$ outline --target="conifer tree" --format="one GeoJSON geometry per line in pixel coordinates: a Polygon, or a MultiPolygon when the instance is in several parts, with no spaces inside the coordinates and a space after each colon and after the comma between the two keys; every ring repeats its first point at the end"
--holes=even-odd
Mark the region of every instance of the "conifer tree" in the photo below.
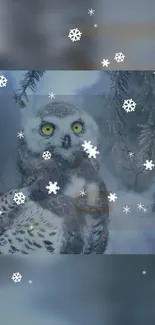
{"type": "Polygon", "coordinates": [[[26,103],[28,102],[28,97],[27,92],[28,90],[32,90],[34,93],[37,84],[43,76],[45,72],[44,70],[30,70],[25,73],[23,80],[20,81],[20,87],[14,94],[14,98],[17,104],[22,108],[26,107],[26,103]]]}
{"type": "Polygon", "coordinates": [[[109,117],[108,121],[110,136],[112,143],[112,148],[116,150],[118,154],[120,149],[121,151],[121,147],[124,147],[125,141],[127,137],[126,118],[125,113],[122,107],[124,99],[128,98],[129,87],[129,83],[131,78],[131,72],[129,71],[113,71],[109,73],[111,81],[110,94],[108,110],[109,110],[109,117]]]}
{"type": "Polygon", "coordinates": [[[139,99],[138,105],[141,107],[141,114],[145,114],[145,123],[141,125],[139,125],[139,150],[139,158],[140,162],[147,160],[145,159],[151,160],[151,159],[155,160],[155,74],[151,71],[143,71],[145,72],[140,72],[139,78],[138,79],[140,88],[139,99]]]}

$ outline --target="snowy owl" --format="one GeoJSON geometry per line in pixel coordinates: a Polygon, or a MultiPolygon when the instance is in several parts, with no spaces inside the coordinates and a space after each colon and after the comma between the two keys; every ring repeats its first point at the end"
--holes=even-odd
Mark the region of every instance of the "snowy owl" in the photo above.
{"type": "Polygon", "coordinates": [[[106,186],[99,176],[99,161],[94,158],[89,158],[87,153],[83,149],[82,144],[86,141],[91,141],[94,146],[99,146],[99,134],[97,125],[93,118],[87,113],[71,104],[64,102],[53,102],[39,109],[36,117],[27,122],[24,129],[24,138],[19,140],[18,157],[19,168],[23,177],[20,189],[10,191],[1,197],[0,208],[1,213],[0,218],[0,254],[14,253],[31,254],[45,252],[56,254],[103,254],[106,248],[108,237],[108,227],[109,215],[106,186]],[[58,188],[55,193],[48,191],[47,188],[50,182],[54,183],[57,182],[58,188]],[[14,198],[18,196],[21,192],[25,200],[19,202],[14,198]],[[44,159],[44,153],[50,153],[48,159],[44,159]],[[85,193],[82,197],[80,193],[85,193]]]}

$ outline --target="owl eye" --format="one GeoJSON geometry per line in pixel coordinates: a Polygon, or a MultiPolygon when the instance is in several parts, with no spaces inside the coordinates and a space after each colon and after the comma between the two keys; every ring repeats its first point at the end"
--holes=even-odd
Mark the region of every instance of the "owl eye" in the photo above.
{"type": "Polygon", "coordinates": [[[50,136],[53,134],[55,129],[53,125],[51,124],[46,123],[41,126],[41,131],[43,135],[50,136]]]}
{"type": "Polygon", "coordinates": [[[83,130],[83,123],[81,122],[74,122],[72,125],[72,129],[75,134],[78,134],[82,132],[83,130]]]}

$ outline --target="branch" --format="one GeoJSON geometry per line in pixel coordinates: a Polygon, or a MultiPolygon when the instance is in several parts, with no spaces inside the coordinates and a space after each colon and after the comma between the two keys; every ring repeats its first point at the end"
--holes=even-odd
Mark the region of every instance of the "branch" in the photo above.
{"type": "Polygon", "coordinates": [[[121,166],[124,170],[131,171],[132,171],[132,168],[128,168],[122,165],[121,166]]]}
{"type": "Polygon", "coordinates": [[[43,76],[45,72],[45,70],[39,70],[41,71],[35,70],[31,70],[33,71],[27,71],[24,76],[24,78],[20,83],[20,88],[15,92],[14,93],[14,99],[17,104],[22,108],[26,107],[26,102],[30,101],[28,99],[28,97],[26,91],[29,89],[34,92],[37,84],[43,76]],[[24,100],[23,98],[24,96],[24,100]]]}

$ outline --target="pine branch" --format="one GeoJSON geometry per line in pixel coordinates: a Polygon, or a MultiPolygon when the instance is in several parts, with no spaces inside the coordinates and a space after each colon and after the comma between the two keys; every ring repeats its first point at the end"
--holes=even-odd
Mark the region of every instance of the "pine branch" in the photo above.
{"type": "Polygon", "coordinates": [[[129,91],[129,83],[131,76],[131,72],[127,71],[114,71],[110,73],[111,81],[110,93],[109,110],[109,118],[110,132],[113,139],[113,146],[117,143],[121,144],[120,139],[120,135],[124,137],[128,136],[127,135],[127,129],[125,123],[125,114],[123,109],[122,108],[123,101],[127,98],[127,95],[129,91]]]}
{"type": "Polygon", "coordinates": [[[20,87],[14,94],[14,99],[17,104],[22,108],[26,107],[26,103],[30,100],[28,100],[27,90],[29,90],[29,89],[33,92],[35,91],[37,83],[38,83],[43,76],[45,72],[45,70],[30,70],[32,71],[27,71],[24,76],[24,78],[21,82],[20,80],[20,87]]]}
{"type": "Polygon", "coordinates": [[[155,123],[153,122],[152,122],[145,125],[138,125],[141,127],[141,131],[139,137],[139,143],[140,149],[139,154],[138,156],[140,161],[143,161],[147,159],[155,159],[155,123]]]}

